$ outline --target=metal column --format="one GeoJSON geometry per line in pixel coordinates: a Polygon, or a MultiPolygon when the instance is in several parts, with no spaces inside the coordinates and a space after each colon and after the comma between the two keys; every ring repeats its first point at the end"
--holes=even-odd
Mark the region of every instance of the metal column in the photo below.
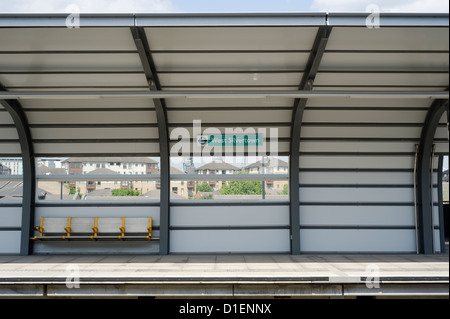
{"type": "MultiPolygon", "coordinates": [[[[291,128],[291,136],[289,158],[289,186],[290,208],[290,226],[291,248],[291,254],[296,255],[301,253],[300,244],[300,207],[299,184],[300,144],[302,120],[305,107],[308,99],[306,98],[295,99],[293,110],[293,114],[291,128]]],[[[299,86],[299,90],[312,90],[314,81],[328,41],[331,31],[331,27],[320,27],[318,32],[301,82],[299,86]]]]}
{"type": "MultiPolygon", "coordinates": [[[[14,100],[0,100],[0,104],[8,111],[13,120],[18,133],[22,155],[23,167],[23,189],[22,212],[21,232],[20,255],[24,256],[32,254],[32,246],[30,238],[33,234],[35,209],[36,172],[34,150],[30,131],[26,115],[18,101],[14,100]]],[[[2,90],[0,86],[0,91],[2,90]]]]}

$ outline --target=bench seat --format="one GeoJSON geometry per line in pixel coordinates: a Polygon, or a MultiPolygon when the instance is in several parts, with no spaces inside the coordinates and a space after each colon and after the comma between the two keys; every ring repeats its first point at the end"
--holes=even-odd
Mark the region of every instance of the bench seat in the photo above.
{"type": "Polygon", "coordinates": [[[31,238],[34,240],[68,240],[66,241],[76,240],[160,240],[152,236],[152,217],[123,217],[119,218],[99,217],[63,217],[59,218],[51,217],[41,217],[40,226],[36,226],[35,229],[39,234],[31,238]]]}

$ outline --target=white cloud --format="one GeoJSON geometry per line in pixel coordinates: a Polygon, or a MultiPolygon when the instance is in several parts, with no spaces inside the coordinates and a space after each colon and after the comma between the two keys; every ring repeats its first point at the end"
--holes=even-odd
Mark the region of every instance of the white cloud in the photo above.
{"type": "Polygon", "coordinates": [[[449,5],[448,0],[341,0],[337,1],[333,0],[314,0],[311,9],[323,12],[366,12],[367,5],[377,5],[380,9],[381,12],[405,12],[424,13],[428,12],[437,13],[449,13],[449,5]]]}
{"type": "Polygon", "coordinates": [[[36,0],[32,1],[28,0],[16,0],[12,1],[8,0],[0,0],[0,13],[65,13],[68,6],[76,5],[79,9],[81,13],[140,13],[163,12],[172,12],[176,10],[171,0],[88,0],[36,0]]]}

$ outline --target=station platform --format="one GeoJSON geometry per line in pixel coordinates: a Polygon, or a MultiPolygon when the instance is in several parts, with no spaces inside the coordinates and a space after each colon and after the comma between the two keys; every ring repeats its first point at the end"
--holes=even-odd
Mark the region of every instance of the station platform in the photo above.
{"type": "Polygon", "coordinates": [[[354,298],[363,297],[386,298],[449,298],[449,254],[429,255],[349,254],[341,255],[172,255],[167,256],[151,255],[76,255],[64,256],[36,255],[23,257],[19,256],[0,256],[0,298],[203,298],[354,298]]]}

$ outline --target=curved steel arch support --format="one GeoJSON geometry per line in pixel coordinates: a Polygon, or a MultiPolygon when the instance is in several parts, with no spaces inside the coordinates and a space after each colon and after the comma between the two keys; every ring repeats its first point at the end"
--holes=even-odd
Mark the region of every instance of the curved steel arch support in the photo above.
{"type": "MultiPolygon", "coordinates": [[[[300,206],[299,185],[300,147],[301,131],[303,115],[308,98],[295,99],[293,110],[293,115],[291,125],[291,134],[289,164],[289,186],[290,208],[290,228],[291,250],[291,255],[297,255],[301,253],[300,238],[300,206]]],[[[314,81],[320,65],[332,28],[330,27],[320,27],[317,33],[305,71],[299,86],[299,90],[312,90],[314,81]]]]}
{"type": "MultiPolygon", "coordinates": [[[[166,104],[164,99],[157,98],[153,100],[157,117],[158,125],[160,152],[160,240],[160,255],[169,255],[170,239],[169,229],[170,223],[170,159],[169,136],[167,109],[166,104]]],[[[161,91],[161,87],[156,70],[147,38],[144,28],[132,27],[131,31],[137,49],[150,91],[161,91]]]]}
{"type": "Polygon", "coordinates": [[[26,256],[32,254],[32,245],[30,239],[32,235],[34,224],[36,179],[35,158],[32,140],[27,118],[19,102],[12,100],[0,100],[0,104],[5,108],[12,118],[18,133],[22,155],[23,165],[23,190],[22,213],[21,235],[20,250],[20,255],[26,256]]]}
{"type": "Polygon", "coordinates": [[[449,100],[435,100],[427,114],[422,131],[418,151],[418,168],[416,173],[417,185],[417,201],[418,212],[417,216],[419,253],[426,254],[434,254],[433,242],[434,230],[434,225],[432,225],[433,201],[430,182],[431,182],[431,173],[432,150],[435,133],[442,115],[449,107],[449,100]]]}

